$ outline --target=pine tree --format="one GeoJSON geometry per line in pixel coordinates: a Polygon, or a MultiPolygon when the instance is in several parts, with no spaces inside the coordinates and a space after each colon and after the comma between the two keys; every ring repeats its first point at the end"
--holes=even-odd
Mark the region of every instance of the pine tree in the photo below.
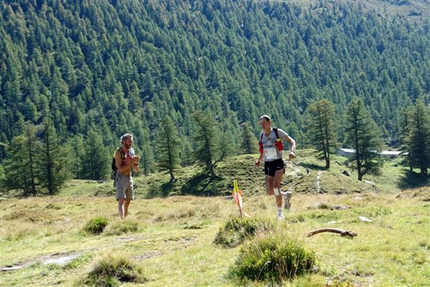
{"type": "Polygon", "coordinates": [[[54,128],[52,120],[49,118],[44,118],[41,133],[41,150],[39,151],[40,157],[38,175],[40,182],[42,188],[46,188],[51,196],[52,195],[57,194],[64,183],[70,176],[70,175],[67,169],[71,161],[69,155],[65,152],[65,148],[61,146],[60,141],[54,128]]]}
{"type": "Polygon", "coordinates": [[[82,168],[83,160],[85,159],[85,155],[84,140],[82,135],[77,135],[68,139],[66,145],[66,154],[70,154],[73,159],[70,163],[69,167],[69,171],[72,175],[72,177],[76,179],[80,179],[84,178],[83,174],[82,173],[82,168]]]}
{"type": "Polygon", "coordinates": [[[408,119],[407,133],[405,138],[406,145],[408,146],[409,154],[408,158],[411,168],[416,167],[420,168],[420,174],[426,178],[428,170],[430,166],[430,115],[429,108],[425,106],[422,100],[418,99],[414,107],[410,109],[408,119]]]}
{"type": "Polygon", "coordinates": [[[255,136],[252,132],[249,122],[245,122],[240,126],[242,126],[242,130],[241,135],[242,140],[240,148],[240,152],[244,154],[253,154],[258,153],[258,141],[255,136]]]}
{"type": "Polygon", "coordinates": [[[369,112],[365,108],[361,99],[355,99],[349,104],[345,122],[345,143],[355,150],[355,155],[351,159],[355,164],[358,174],[358,180],[362,180],[363,176],[368,173],[371,174],[380,174],[380,167],[382,162],[380,160],[379,155],[382,148],[382,141],[380,137],[380,132],[378,127],[371,117],[369,112]]]}
{"type": "Polygon", "coordinates": [[[88,136],[85,140],[85,154],[83,159],[82,157],[82,173],[84,174],[84,178],[96,180],[106,179],[108,177],[111,160],[112,153],[106,150],[106,149],[103,145],[102,136],[92,129],[88,132],[88,136]]]}
{"type": "Polygon", "coordinates": [[[215,179],[217,176],[215,172],[215,169],[219,162],[222,161],[227,154],[227,149],[223,149],[221,145],[221,137],[219,132],[217,129],[217,124],[211,115],[199,111],[194,114],[194,118],[196,123],[197,130],[193,139],[196,144],[196,148],[193,155],[195,160],[200,163],[204,165],[204,169],[209,173],[211,180],[215,179]]]}
{"type": "Polygon", "coordinates": [[[38,169],[38,157],[40,149],[40,143],[38,142],[36,137],[37,127],[29,123],[26,123],[24,129],[24,134],[14,137],[11,142],[14,144],[8,144],[6,151],[7,151],[7,155],[4,161],[5,177],[4,185],[7,190],[19,189],[23,191],[24,196],[36,195],[39,187],[39,182],[37,177],[38,169]]]}
{"type": "Polygon", "coordinates": [[[158,166],[161,171],[167,171],[170,175],[170,180],[172,183],[175,179],[174,171],[178,168],[180,161],[179,154],[180,142],[177,131],[170,117],[166,115],[163,120],[160,127],[160,131],[158,137],[159,141],[157,146],[158,152],[158,166]]]}
{"type": "Polygon", "coordinates": [[[326,99],[323,99],[318,101],[311,104],[308,109],[309,114],[308,118],[307,133],[310,144],[314,146],[319,153],[320,158],[324,159],[326,164],[326,168],[329,169],[330,167],[330,155],[331,151],[335,148],[336,144],[336,137],[334,128],[335,118],[335,107],[332,102],[326,99]]]}

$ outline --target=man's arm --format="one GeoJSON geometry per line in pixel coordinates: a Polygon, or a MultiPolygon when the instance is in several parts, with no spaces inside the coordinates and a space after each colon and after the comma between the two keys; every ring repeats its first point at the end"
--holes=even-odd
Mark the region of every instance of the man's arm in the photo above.
{"type": "Polygon", "coordinates": [[[259,165],[263,159],[263,153],[260,153],[260,155],[256,162],[254,163],[257,165],[259,165]]]}
{"type": "Polygon", "coordinates": [[[288,135],[287,134],[284,138],[290,145],[290,150],[289,159],[294,159],[296,157],[295,153],[296,147],[296,143],[294,139],[288,135]]]}
{"type": "Polygon", "coordinates": [[[140,157],[138,156],[134,156],[132,160],[133,164],[133,166],[132,164],[133,171],[137,173],[139,170],[139,165],[140,157]]]}

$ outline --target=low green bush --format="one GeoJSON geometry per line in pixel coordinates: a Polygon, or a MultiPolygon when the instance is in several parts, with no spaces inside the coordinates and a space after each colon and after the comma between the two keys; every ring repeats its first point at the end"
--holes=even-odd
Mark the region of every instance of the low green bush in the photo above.
{"type": "Polygon", "coordinates": [[[246,239],[254,235],[258,232],[264,231],[273,230],[273,223],[268,221],[261,220],[256,218],[250,218],[230,217],[226,222],[224,226],[221,226],[214,240],[214,244],[220,245],[228,248],[235,247],[239,245],[246,239]]]}
{"type": "Polygon", "coordinates": [[[103,217],[97,217],[92,219],[83,227],[84,231],[90,234],[97,235],[102,233],[109,222],[107,218],[103,217]]]}
{"type": "Polygon", "coordinates": [[[110,236],[113,235],[118,235],[130,233],[134,233],[139,231],[139,223],[136,221],[125,220],[123,221],[114,223],[114,224],[109,225],[109,227],[105,230],[104,235],[110,236]]]}
{"type": "Polygon", "coordinates": [[[230,275],[238,279],[243,282],[250,281],[262,281],[271,284],[278,284],[285,280],[291,280],[306,273],[314,270],[316,260],[314,252],[306,250],[302,245],[295,240],[286,238],[278,235],[274,236],[270,234],[256,238],[254,241],[248,241],[241,249],[238,257],[234,265],[230,270],[230,275]]]}
{"type": "Polygon", "coordinates": [[[83,284],[89,286],[105,286],[114,287],[119,286],[123,283],[126,282],[143,283],[147,281],[146,277],[143,274],[143,269],[139,266],[135,265],[133,262],[128,259],[120,257],[116,257],[109,255],[99,261],[93,269],[87,276],[87,277],[76,284],[83,284]]]}
{"type": "Polygon", "coordinates": [[[246,239],[251,236],[255,235],[258,231],[262,231],[273,230],[273,224],[267,221],[267,222],[253,218],[248,218],[230,217],[226,222],[224,226],[221,226],[214,240],[214,244],[220,245],[228,248],[235,247],[239,245],[246,239]]]}

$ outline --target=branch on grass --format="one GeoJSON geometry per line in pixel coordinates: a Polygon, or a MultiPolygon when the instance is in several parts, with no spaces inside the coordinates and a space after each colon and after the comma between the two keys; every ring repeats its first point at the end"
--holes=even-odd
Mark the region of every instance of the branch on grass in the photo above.
{"type": "Polygon", "coordinates": [[[341,235],[342,236],[354,237],[358,235],[357,234],[351,231],[346,231],[341,229],[333,228],[321,228],[323,229],[319,229],[309,232],[307,235],[307,237],[309,237],[319,233],[328,232],[337,233],[341,235]]]}

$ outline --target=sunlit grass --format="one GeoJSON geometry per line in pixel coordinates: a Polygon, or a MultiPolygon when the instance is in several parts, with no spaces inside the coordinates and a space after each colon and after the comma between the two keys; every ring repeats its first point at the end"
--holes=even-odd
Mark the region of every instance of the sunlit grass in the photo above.
{"type": "MultiPolygon", "coordinates": [[[[225,194],[215,197],[184,195],[152,198],[147,196],[152,182],[157,181],[161,193],[183,194],[183,184],[200,171],[194,166],[177,175],[178,181],[167,187],[168,176],[156,174],[136,177],[136,199],[131,203],[128,217],[123,221],[119,219],[112,182],[70,181],[57,197],[8,198],[0,202],[0,268],[20,267],[20,269],[0,272],[0,286],[72,286],[87,276],[102,257],[109,253],[116,258],[127,258],[140,269],[146,280],[144,286],[238,286],[228,275],[235,263],[244,242],[253,238],[243,237],[236,247],[226,248],[214,243],[218,233],[232,218],[239,218],[239,209],[231,198],[231,179],[236,178],[243,193],[244,210],[252,217],[272,224],[274,234],[297,239],[307,250],[315,252],[317,269],[315,273],[303,275],[291,281],[282,282],[283,286],[393,286],[430,286],[430,220],[429,187],[423,187],[400,191],[389,178],[397,178],[399,170],[389,167],[383,179],[374,178],[376,191],[369,185],[342,174],[344,168],[340,158],[333,158],[333,166],[329,172],[317,166],[322,163],[304,155],[288,165],[282,188],[294,190],[290,210],[284,210],[284,221],[276,221],[275,199],[265,195],[261,169],[253,165],[254,156],[247,155],[238,157],[220,166],[217,184],[208,187],[225,189],[225,194]],[[100,234],[89,234],[83,231],[84,226],[96,218],[105,218],[108,223],[100,234]],[[343,237],[338,234],[326,232],[307,237],[308,232],[322,228],[338,228],[358,233],[354,238],[343,237]],[[50,259],[70,255],[77,254],[76,258],[64,264],[44,264],[50,259]],[[321,187],[328,191],[317,193],[315,188],[318,173],[321,179],[321,187]],[[305,169],[306,165],[313,167],[308,175],[305,169]],[[346,192],[332,192],[341,189],[346,192]]],[[[254,286],[268,286],[263,282],[249,282],[254,286]]],[[[123,282],[123,286],[143,286],[130,282],[123,282]]],[[[203,186],[189,187],[198,192],[203,186]]]]}
{"type": "MultiPolygon", "coordinates": [[[[229,218],[240,215],[233,201],[221,197],[209,198],[189,196],[135,200],[130,207],[130,216],[124,222],[118,219],[115,200],[109,197],[52,199],[52,203],[60,208],[49,209],[49,217],[46,213],[46,198],[31,198],[33,212],[24,214],[19,212],[29,206],[30,199],[10,199],[2,204],[3,211],[0,223],[2,229],[0,245],[2,251],[1,266],[25,265],[21,270],[3,272],[0,281],[6,280],[10,286],[39,286],[35,282],[68,286],[90,272],[96,257],[103,253],[126,254],[140,266],[148,280],[146,286],[236,286],[227,276],[238,255],[239,247],[226,249],[213,243],[219,229],[229,218]],[[43,261],[56,253],[67,254],[76,252],[91,256],[79,263],[79,268],[71,268],[71,272],[64,272],[63,267],[43,265],[43,261]],[[82,234],[81,230],[89,220],[100,215],[106,216],[110,221],[102,234],[91,236],[82,234]],[[121,226],[128,224],[136,227],[119,232],[121,226]],[[37,220],[27,220],[26,215],[37,220]],[[66,222],[64,210],[68,210],[66,222]]],[[[319,272],[285,284],[285,286],[301,286],[298,282],[309,282],[309,287],[318,282],[355,282],[360,286],[425,286],[429,281],[428,275],[430,241],[428,236],[429,224],[429,204],[411,196],[399,199],[392,194],[337,195],[294,194],[291,210],[285,212],[285,221],[275,222],[274,198],[264,196],[244,197],[244,207],[249,214],[271,220],[288,235],[302,241],[307,249],[315,251],[318,261],[319,272]],[[332,233],[322,233],[307,238],[307,232],[324,227],[341,228],[355,232],[359,235],[351,240],[332,233]],[[349,205],[352,209],[336,210],[318,208],[318,203],[324,203],[328,206],[349,205]],[[360,221],[359,216],[368,218],[374,222],[360,221]]],[[[261,282],[254,286],[264,286],[261,282]]],[[[125,286],[133,286],[132,282],[125,286]]]]}

